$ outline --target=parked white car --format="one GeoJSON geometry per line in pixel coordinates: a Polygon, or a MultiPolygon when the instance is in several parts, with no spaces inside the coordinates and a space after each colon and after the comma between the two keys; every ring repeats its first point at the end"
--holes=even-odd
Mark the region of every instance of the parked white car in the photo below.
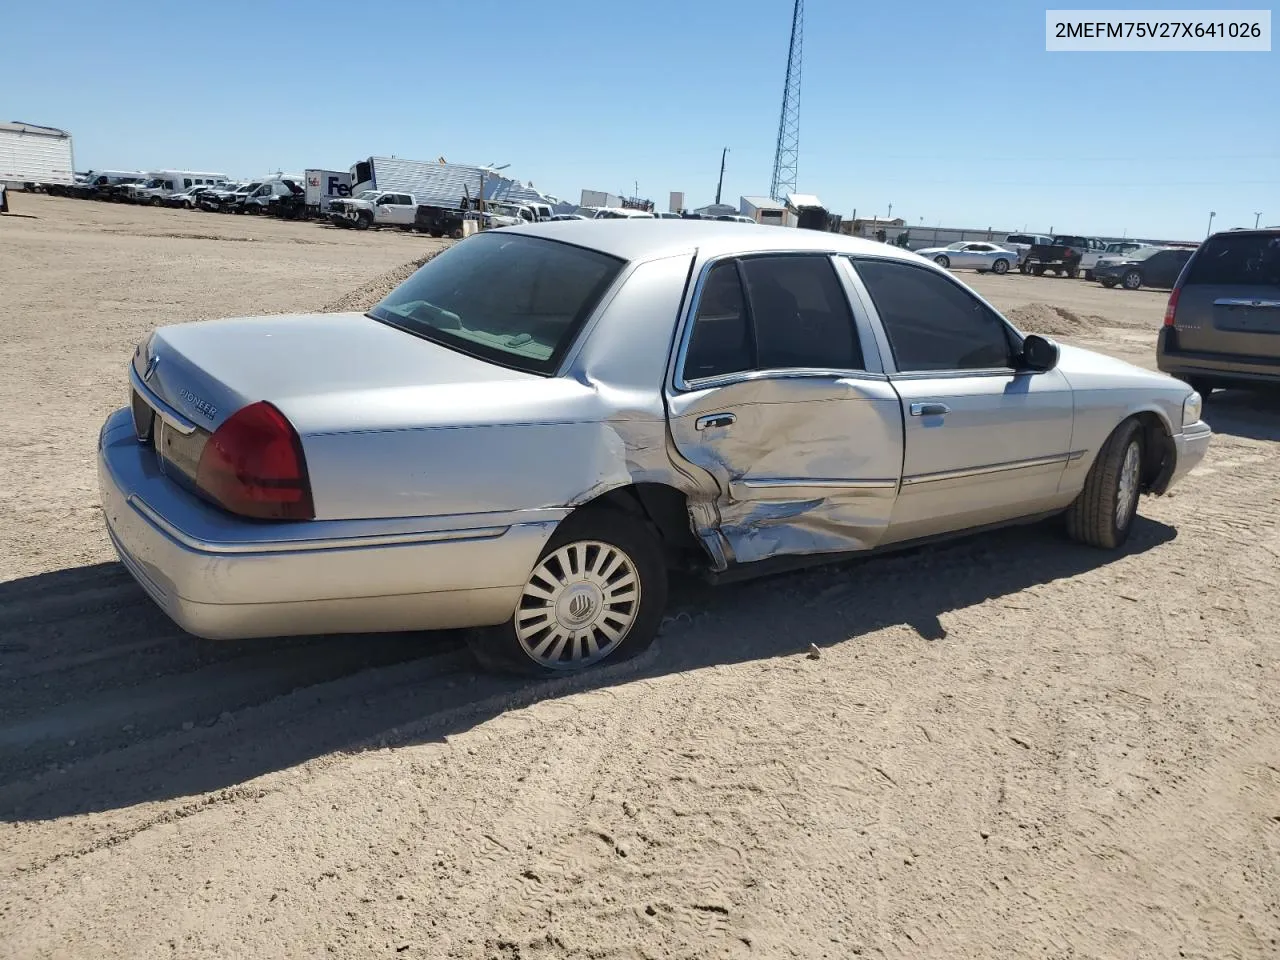
{"type": "Polygon", "coordinates": [[[1017,254],[994,243],[984,242],[959,241],[944,247],[926,248],[916,251],[920,255],[932,260],[942,267],[952,269],[974,269],[980,272],[991,272],[1002,275],[1018,263],[1017,254]]]}

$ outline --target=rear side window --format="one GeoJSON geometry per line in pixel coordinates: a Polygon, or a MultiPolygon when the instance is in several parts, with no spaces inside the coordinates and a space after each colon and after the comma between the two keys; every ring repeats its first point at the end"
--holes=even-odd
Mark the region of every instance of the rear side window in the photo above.
{"type": "Polygon", "coordinates": [[[722,262],[712,268],[701,294],[682,373],[688,381],[752,370],[802,368],[863,370],[861,351],[849,305],[830,260],[825,256],[770,256],[722,262]]]}
{"type": "Polygon", "coordinates": [[[1011,333],[1005,323],[981,301],[947,278],[929,269],[905,263],[865,260],[855,262],[855,267],[868,289],[890,342],[898,369],[902,372],[1004,368],[1012,365],[1013,346],[1011,333]]]}
{"type": "Polygon", "coordinates": [[[1188,272],[1185,285],[1280,286],[1280,235],[1253,235],[1221,235],[1208,239],[1195,255],[1188,272]]]}
{"type": "Polygon", "coordinates": [[[688,381],[753,370],[755,348],[749,325],[745,297],[740,280],[736,261],[726,261],[713,266],[703,287],[685,360],[683,374],[688,381]]]}
{"type": "Polygon", "coordinates": [[[741,261],[757,344],[757,365],[759,369],[806,368],[863,369],[863,362],[848,302],[829,257],[823,256],[750,257],[741,261]]]}

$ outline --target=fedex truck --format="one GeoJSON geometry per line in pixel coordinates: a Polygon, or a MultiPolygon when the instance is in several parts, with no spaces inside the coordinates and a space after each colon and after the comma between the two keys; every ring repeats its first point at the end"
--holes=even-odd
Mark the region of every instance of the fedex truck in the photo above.
{"type": "Polygon", "coordinates": [[[314,215],[327,216],[330,211],[331,202],[335,199],[351,197],[352,178],[350,172],[329,170],[307,169],[305,173],[305,202],[309,212],[314,215]]]}
{"type": "Polygon", "coordinates": [[[72,139],[70,134],[60,129],[22,123],[0,123],[0,182],[7,182],[10,186],[36,188],[75,184],[72,139]]]}

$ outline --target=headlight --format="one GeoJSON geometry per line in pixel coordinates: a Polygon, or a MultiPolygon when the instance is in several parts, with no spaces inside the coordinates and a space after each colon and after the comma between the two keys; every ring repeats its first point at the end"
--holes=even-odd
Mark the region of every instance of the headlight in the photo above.
{"type": "Polygon", "coordinates": [[[1183,404],[1182,421],[1183,426],[1197,422],[1201,417],[1203,401],[1201,396],[1197,391],[1192,391],[1185,399],[1183,404]]]}

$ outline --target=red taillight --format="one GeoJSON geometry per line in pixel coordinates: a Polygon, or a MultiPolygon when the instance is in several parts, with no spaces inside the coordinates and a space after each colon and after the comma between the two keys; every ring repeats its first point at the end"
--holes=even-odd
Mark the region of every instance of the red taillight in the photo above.
{"type": "Polygon", "coordinates": [[[1166,327],[1173,327],[1174,323],[1177,305],[1180,293],[1180,288],[1175,286],[1170,294],[1165,311],[1163,325],[1166,327]]]}
{"type": "Polygon", "coordinates": [[[1064,249],[1063,258],[1068,259],[1070,258],[1075,254],[1072,248],[1068,246],[1064,249]]]}
{"type": "Polygon", "coordinates": [[[261,401],[242,408],[220,426],[205,444],[197,469],[196,482],[202,491],[229,511],[252,518],[282,520],[306,520],[315,517],[305,460],[299,436],[282,413],[268,402],[261,401]]]}

